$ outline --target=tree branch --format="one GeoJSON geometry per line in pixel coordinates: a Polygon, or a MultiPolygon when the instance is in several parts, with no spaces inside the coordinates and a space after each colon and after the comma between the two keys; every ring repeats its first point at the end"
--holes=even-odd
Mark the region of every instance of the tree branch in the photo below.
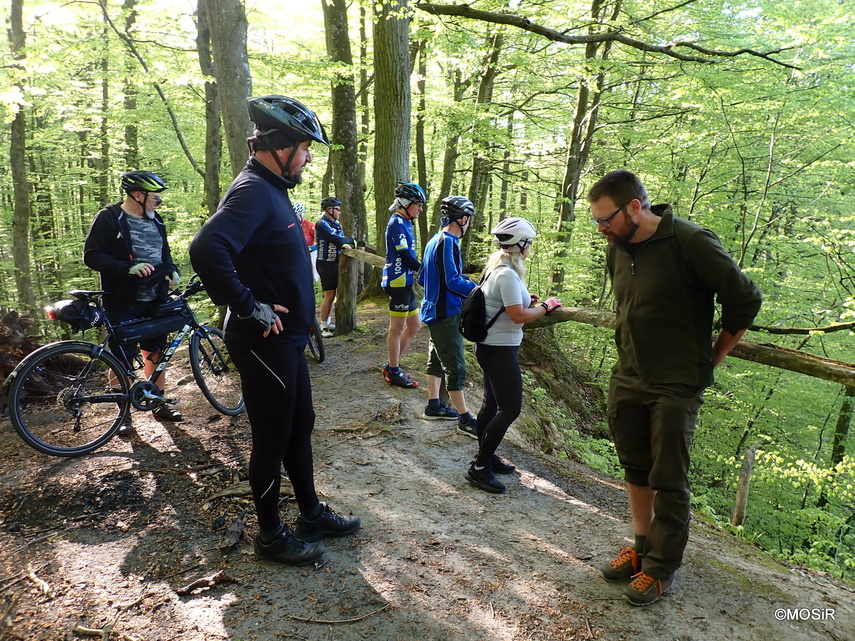
{"type": "Polygon", "coordinates": [[[770,57],[785,50],[784,48],[763,52],[745,48],[734,51],[727,51],[705,48],[690,42],[671,42],[665,45],[655,45],[628,37],[619,32],[610,32],[572,36],[560,31],[534,23],[530,20],[521,16],[509,13],[500,13],[473,9],[468,5],[448,5],[425,2],[417,2],[415,6],[421,10],[434,15],[453,16],[511,26],[540,35],[550,40],[567,44],[582,44],[612,42],[617,42],[629,47],[648,52],[657,53],[683,61],[711,64],[718,62],[717,58],[723,58],[749,55],[758,57],[789,69],[801,69],[798,67],[770,57]],[[688,48],[703,55],[691,55],[678,52],[674,48],[688,48]]]}
{"type": "MultiPolygon", "coordinates": [[[[175,132],[179,142],[185,154],[193,168],[200,176],[205,177],[205,172],[198,164],[188,146],[180,129],[177,117],[159,83],[155,81],[150,81],[164,105],[172,123],[175,132]]],[[[99,4],[102,10],[105,19],[116,34],[125,44],[128,48],[130,52],[138,61],[145,72],[149,73],[148,67],[129,35],[119,30],[109,15],[106,5],[106,0],[99,0],[99,4]]]]}

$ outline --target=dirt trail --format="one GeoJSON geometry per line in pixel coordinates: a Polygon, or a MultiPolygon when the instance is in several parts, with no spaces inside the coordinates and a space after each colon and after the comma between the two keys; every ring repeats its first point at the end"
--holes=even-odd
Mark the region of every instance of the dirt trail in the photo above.
{"type": "MultiPolygon", "coordinates": [[[[256,531],[243,471],[249,454],[246,418],[229,419],[215,414],[191,383],[177,388],[187,420],[176,425],[160,424],[148,415],[135,415],[139,436],[131,440],[116,439],[94,455],[74,460],[51,459],[25,446],[5,419],[0,425],[4,461],[0,480],[0,638],[32,641],[96,638],[73,631],[77,625],[92,631],[110,627],[109,639],[151,641],[272,640],[285,639],[349,641],[359,639],[441,641],[609,639],[847,641],[855,639],[855,588],[820,574],[782,567],[737,540],[694,521],[685,564],[670,595],[648,608],[633,608],[620,597],[621,586],[602,581],[595,567],[611,555],[627,535],[625,496],[620,483],[581,466],[548,459],[506,443],[501,454],[517,465],[519,473],[507,479],[508,495],[491,496],[468,485],[463,476],[474,453],[474,441],[453,432],[454,423],[420,420],[424,392],[388,387],[379,374],[385,344],[383,312],[360,309],[361,332],[327,341],[327,362],[311,367],[318,420],[315,441],[318,489],[338,512],[359,514],[364,526],[355,538],[328,541],[324,565],[290,569],[254,560],[247,536],[226,555],[219,549],[225,529],[246,512],[248,538],[256,531]],[[176,590],[221,571],[228,581],[181,596],[176,590]]],[[[424,331],[406,362],[417,373],[424,363],[424,331]]],[[[297,515],[289,499],[283,508],[290,519],[297,515]]],[[[468,397],[475,408],[481,393],[476,387],[468,397]]]]}

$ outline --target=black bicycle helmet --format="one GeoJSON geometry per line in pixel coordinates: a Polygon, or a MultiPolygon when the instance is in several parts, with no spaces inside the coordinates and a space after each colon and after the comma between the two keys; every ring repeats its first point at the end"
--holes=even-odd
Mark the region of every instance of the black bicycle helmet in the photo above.
{"type": "Polygon", "coordinates": [[[295,99],[280,94],[248,98],[248,108],[250,120],[256,125],[256,136],[266,136],[275,131],[282,132],[290,139],[297,143],[307,140],[312,140],[328,146],[330,144],[323,126],[315,113],[295,99]]]}
{"type": "Polygon", "coordinates": [[[131,171],[123,174],[121,178],[121,186],[122,190],[128,193],[136,191],[143,192],[153,192],[157,193],[161,192],[167,188],[165,182],[156,174],[146,171],[131,171]]]}
{"type": "Polygon", "coordinates": [[[457,221],[464,217],[474,217],[476,212],[473,203],[468,199],[462,196],[448,196],[442,199],[440,209],[441,216],[450,220],[457,221]]]}
{"type": "Polygon", "coordinates": [[[424,203],[426,202],[426,195],[424,189],[419,185],[415,183],[405,182],[399,182],[394,193],[396,197],[405,199],[411,202],[424,203]]]}
{"type": "Polygon", "coordinates": [[[341,201],[334,197],[327,197],[321,200],[320,206],[322,211],[326,211],[328,208],[335,207],[341,207],[341,201]]]}

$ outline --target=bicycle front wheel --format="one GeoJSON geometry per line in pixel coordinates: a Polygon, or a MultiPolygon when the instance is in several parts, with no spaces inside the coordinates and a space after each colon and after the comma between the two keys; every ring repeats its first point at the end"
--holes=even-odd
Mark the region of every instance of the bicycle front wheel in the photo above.
{"type": "Polygon", "coordinates": [[[55,344],[36,351],[23,360],[13,374],[14,378],[9,390],[9,413],[12,424],[23,440],[36,449],[49,455],[71,457],[90,453],[105,444],[118,430],[122,420],[130,410],[127,374],[124,367],[116,357],[92,344],[77,342],[55,344]]]}
{"type": "Polygon", "coordinates": [[[244,410],[244,404],[242,396],[240,376],[228,353],[222,330],[206,325],[195,330],[190,338],[189,354],[192,371],[197,384],[205,397],[215,409],[228,416],[236,416],[244,410]]]}
{"type": "Polygon", "coordinates": [[[322,336],[316,319],[314,319],[310,328],[307,346],[312,356],[318,363],[322,363],[325,358],[325,351],[322,336]]]}

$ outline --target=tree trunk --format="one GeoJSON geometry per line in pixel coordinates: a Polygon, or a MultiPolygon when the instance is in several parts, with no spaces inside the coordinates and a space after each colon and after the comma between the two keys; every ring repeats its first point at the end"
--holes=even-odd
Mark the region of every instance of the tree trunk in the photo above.
{"type": "Polygon", "coordinates": [[[471,230],[461,240],[461,254],[464,264],[468,264],[469,248],[473,236],[472,231],[482,231],[487,224],[485,213],[487,208],[487,195],[489,191],[492,163],[488,155],[489,137],[482,129],[493,124],[482,123],[477,114],[489,108],[492,102],[495,80],[498,74],[498,63],[503,44],[503,37],[501,33],[497,33],[490,37],[489,50],[482,63],[483,71],[480,79],[476,101],[476,116],[473,129],[473,165],[468,197],[474,204],[479,215],[475,217],[471,230]]]}
{"type": "Polygon", "coordinates": [[[247,50],[247,21],[242,2],[238,0],[199,0],[199,10],[204,8],[206,21],[210,31],[223,124],[225,130],[232,176],[236,176],[245,165],[248,155],[246,140],[252,132],[246,103],[252,92],[252,85],[247,50]]]}
{"type": "MultiPolygon", "coordinates": [[[[126,68],[128,78],[125,83],[123,91],[124,95],[124,107],[126,114],[130,116],[129,120],[124,129],[125,149],[125,170],[140,169],[139,163],[138,140],[138,128],[133,115],[137,108],[137,90],[130,78],[137,74],[132,60],[128,60],[126,68]]],[[[136,9],[136,0],[124,0],[123,7],[126,13],[125,24],[126,34],[130,32],[136,21],[137,14],[136,9]]]]}
{"type": "Polygon", "coordinates": [[[410,85],[410,62],[408,42],[409,17],[400,17],[408,12],[409,0],[388,0],[376,4],[374,30],[374,59],[375,81],[374,106],[375,121],[374,180],[377,244],[380,254],[385,255],[385,229],[388,219],[385,214],[394,197],[394,191],[398,181],[410,181],[409,162],[411,102],[410,85]]]}
{"type": "MultiPolygon", "coordinates": [[[[322,4],[324,13],[327,53],[332,60],[349,69],[345,72],[339,73],[332,85],[332,103],[333,117],[331,135],[334,146],[331,151],[330,158],[336,195],[342,203],[342,225],[346,234],[357,240],[365,241],[367,236],[367,222],[362,185],[359,177],[357,120],[352,53],[350,47],[346,0],[324,0],[322,4]]],[[[337,334],[351,333],[356,327],[356,301],[358,276],[361,270],[361,262],[342,256],[340,265],[337,298],[335,309],[337,334]]]]}
{"type": "MultiPolygon", "coordinates": [[[[548,291],[552,293],[562,292],[565,271],[564,266],[572,233],[572,225],[575,220],[575,206],[579,191],[579,183],[590,152],[590,148],[597,120],[599,104],[602,98],[605,75],[602,71],[594,76],[580,80],[577,97],[561,189],[557,203],[557,230],[556,242],[559,249],[555,256],[548,291]]],[[[611,50],[611,42],[599,43],[591,42],[586,45],[585,56],[586,61],[606,60],[611,50]]],[[[596,33],[596,25],[604,20],[607,0],[593,0],[591,7],[592,25],[588,28],[591,34],[596,33]]],[[[622,0],[617,0],[611,12],[612,21],[618,16],[622,0]]]]}
{"type": "MultiPolygon", "coordinates": [[[[509,178],[511,165],[510,166],[511,157],[510,148],[508,147],[503,154],[502,173],[498,218],[497,222],[506,218],[508,214],[510,191],[511,186],[509,178]]],[[[507,140],[513,140],[514,126],[514,121],[513,116],[509,116],[507,123],[507,140]]]]}
{"type": "MultiPolygon", "coordinates": [[[[452,189],[456,162],[460,154],[459,148],[460,136],[459,132],[452,132],[447,138],[444,146],[445,152],[443,158],[443,163],[440,186],[433,197],[433,208],[428,233],[425,239],[425,243],[435,231],[439,228],[441,199],[449,195],[452,189]]],[[[455,73],[454,80],[454,99],[456,103],[461,101],[469,82],[461,80],[459,73],[455,73]]],[[[424,248],[424,243],[421,249],[423,256],[424,248]]]]}
{"type": "MultiPolygon", "coordinates": [[[[728,356],[800,373],[849,386],[855,386],[855,364],[830,359],[771,344],[761,344],[739,341],[728,356]]],[[[543,327],[559,322],[574,321],[614,329],[615,317],[614,312],[580,307],[562,307],[541,318],[526,324],[527,329],[543,327]]]]}
{"type": "MultiPolygon", "coordinates": [[[[836,424],[830,454],[829,467],[834,468],[842,462],[846,451],[846,441],[848,437],[851,425],[853,414],[855,414],[855,385],[846,385],[844,396],[836,424]]],[[[826,507],[828,500],[825,491],[823,490],[817,502],[817,506],[821,508],[826,507]]]]}
{"type": "MultiPolygon", "coordinates": [[[[99,133],[100,149],[100,154],[96,164],[98,188],[98,201],[101,206],[106,205],[111,199],[110,180],[110,171],[111,151],[109,125],[110,93],[109,75],[110,65],[108,56],[109,48],[102,52],[100,64],[101,70],[101,96],[99,133]]],[[[109,27],[105,20],[103,36],[105,42],[108,41],[109,27]]]]}
{"type": "MultiPolygon", "coordinates": [[[[222,134],[220,116],[219,92],[217,82],[205,80],[205,116],[206,128],[204,189],[206,206],[209,217],[215,213],[219,204],[220,194],[219,176],[221,167],[222,153],[222,134]]],[[[206,12],[202,5],[204,0],[199,0],[197,7],[197,36],[196,41],[201,73],[214,78],[216,74],[211,47],[211,34],[206,12]]]]}
{"type": "MultiPolygon", "coordinates": [[[[26,168],[26,116],[23,105],[19,104],[17,113],[10,126],[10,162],[13,192],[12,249],[18,302],[21,308],[31,313],[35,312],[35,301],[33,292],[30,262],[29,230],[30,220],[29,184],[26,168]]],[[[22,10],[23,0],[12,0],[10,14],[10,27],[8,34],[12,56],[15,61],[22,61],[26,58],[25,51],[25,40],[26,36],[23,26],[22,10]]],[[[13,63],[13,68],[19,73],[23,74],[23,65],[13,63]]],[[[24,85],[22,80],[15,83],[23,96],[24,85]]]]}
{"type": "Polygon", "coordinates": [[[745,454],[742,465],[737,484],[736,498],[731,521],[731,525],[735,527],[743,524],[745,517],[749,492],[750,480],[753,469],[758,443],[754,443],[745,454]]]}
{"type": "MultiPolygon", "coordinates": [[[[417,87],[419,92],[415,131],[416,139],[416,151],[417,183],[429,193],[426,151],[425,121],[427,112],[426,89],[427,65],[427,40],[421,39],[415,46],[418,57],[418,75],[417,87]]],[[[417,225],[419,237],[419,246],[424,247],[429,238],[429,217],[425,211],[417,220],[417,225]]]]}

